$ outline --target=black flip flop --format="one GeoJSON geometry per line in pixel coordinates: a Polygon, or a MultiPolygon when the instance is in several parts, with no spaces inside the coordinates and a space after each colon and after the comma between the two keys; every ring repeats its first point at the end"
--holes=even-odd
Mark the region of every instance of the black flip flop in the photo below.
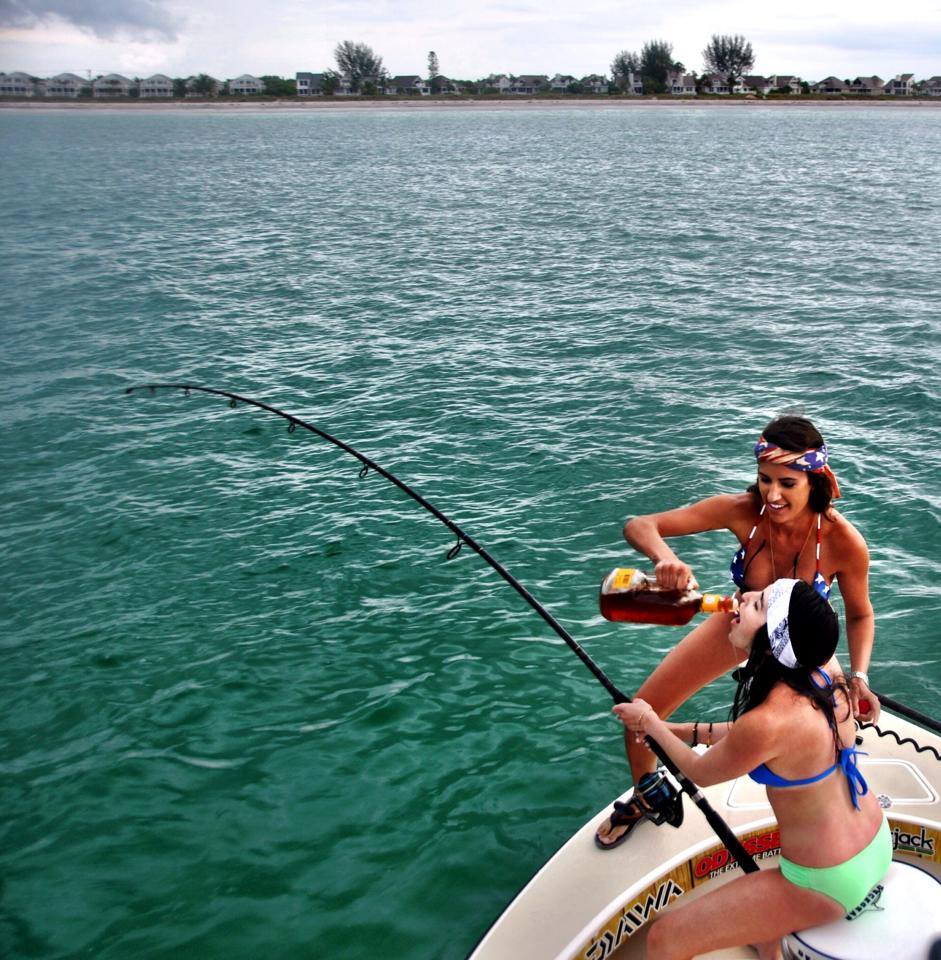
{"type": "Polygon", "coordinates": [[[609,824],[611,828],[623,826],[627,828],[623,834],[615,840],[608,843],[603,842],[596,833],[594,838],[595,844],[599,849],[607,851],[616,848],[626,840],[638,824],[645,819],[645,814],[640,803],[637,799],[633,798],[627,802],[615,801],[613,805],[613,811],[609,818],[609,824]]]}

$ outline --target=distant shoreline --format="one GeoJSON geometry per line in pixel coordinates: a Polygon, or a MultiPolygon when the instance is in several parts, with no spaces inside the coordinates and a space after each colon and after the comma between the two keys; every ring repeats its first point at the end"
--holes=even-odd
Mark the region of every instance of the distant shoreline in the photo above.
{"type": "Polygon", "coordinates": [[[837,99],[806,97],[787,97],[768,99],[740,97],[689,97],[581,98],[573,96],[559,99],[521,97],[509,99],[448,98],[368,99],[339,98],[327,100],[319,98],[256,100],[176,100],[166,101],[133,99],[121,100],[52,100],[33,98],[0,100],[0,110],[103,110],[164,112],[173,110],[224,112],[247,110],[269,111],[346,110],[409,111],[429,109],[479,110],[484,109],[509,110],[519,109],[546,110],[571,109],[625,109],[677,107],[719,108],[767,106],[844,108],[855,109],[870,107],[901,108],[941,108],[941,99],[837,99]]]}

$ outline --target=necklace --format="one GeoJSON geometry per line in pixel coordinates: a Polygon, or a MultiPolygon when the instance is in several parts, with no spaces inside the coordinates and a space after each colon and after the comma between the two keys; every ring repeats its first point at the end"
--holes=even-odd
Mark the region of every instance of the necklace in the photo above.
{"type": "MultiPolygon", "coordinates": [[[[800,557],[808,541],[815,522],[812,517],[807,533],[801,546],[794,557],[791,574],[796,579],[797,568],[800,557]]],[[[768,520],[768,540],[772,570],[772,582],[777,580],[776,566],[774,553],[773,540],[773,531],[769,515],[768,520]]]]}

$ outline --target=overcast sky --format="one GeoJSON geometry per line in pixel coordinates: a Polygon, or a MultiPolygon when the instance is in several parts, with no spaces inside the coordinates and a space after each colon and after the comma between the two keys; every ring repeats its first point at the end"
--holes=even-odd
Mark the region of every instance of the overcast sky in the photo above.
{"type": "Polygon", "coordinates": [[[269,6],[256,0],[17,0],[0,0],[0,71],[22,70],[41,77],[63,72],[144,76],[157,72],[179,77],[204,72],[223,80],[243,73],[293,76],[296,71],[320,71],[333,65],[333,48],[345,39],[371,44],[391,74],[425,74],[428,50],[437,51],[442,74],[459,79],[476,79],[491,73],[606,73],[619,49],[639,50],[645,41],[658,38],[673,44],[674,56],[692,70],[703,71],[701,52],[713,33],[741,33],[752,42],[756,54],[755,73],[795,74],[812,81],[833,74],[841,78],[875,74],[885,79],[906,71],[922,78],[941,74],[941,0],[908,0],[904,4],[872,0],[823,4],[818,0],[711,0],[674,0],[664,5],[645,0],[474,0],[282,0],[269,6]]]}

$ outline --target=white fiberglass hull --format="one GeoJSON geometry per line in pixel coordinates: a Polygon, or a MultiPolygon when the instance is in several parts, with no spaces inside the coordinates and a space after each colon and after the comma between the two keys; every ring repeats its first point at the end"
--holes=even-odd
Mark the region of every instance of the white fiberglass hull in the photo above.
{"type": "MultiPolygon", "coordinates": [[[[625,844],[610,852],[597,849],[592,841],[597,828],[610,813],[610,806],[596,814],[546,863],[486,933],[468,960],[605,960],[615,954],[620,958],[643,957],[643,942],[651,920],[675,903],[687,902],[741,873],[694,804],[684,796],[685,820],[679,829],[642,822],[625,844]]],[[[859,766],[870,787],[885,808],[892,832],[896,861],[913,864],[938,880],[937,922],[941,937],[941,737],[883,711],[878,730],[863,728],[859,766]]],[[[780,851],[776,823],[763,787],[743,778],[702,790],[712,806],[722,816],[763,868],[776,866],[780,851]]],[[[709,958],[753,958],[756,952],[746,947],[710,953],[709,958]]]]}

